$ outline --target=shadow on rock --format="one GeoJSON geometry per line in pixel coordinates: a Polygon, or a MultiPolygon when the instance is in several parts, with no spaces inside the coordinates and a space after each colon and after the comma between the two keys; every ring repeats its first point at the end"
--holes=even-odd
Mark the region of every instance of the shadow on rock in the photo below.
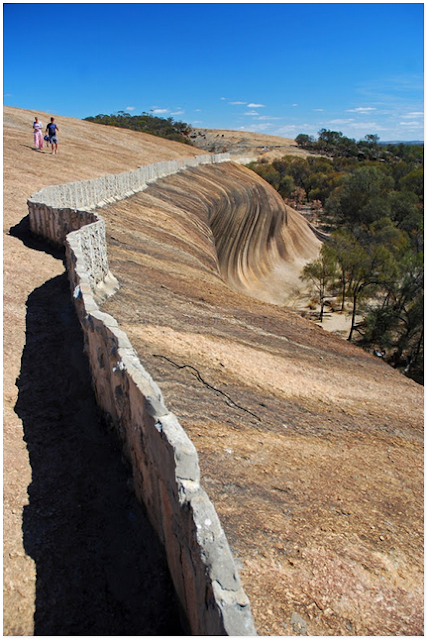
{"type": "Polygon", "coordinates": [[[163,551],[142,507],[131,490],[130,472],[121,459],[121,448],[115,435],[109,431],[99,413],[91,386],[88,361],[83,353],[83,337],[72,303],[65,272],[32,292],[27,301],[26,345],[23,353],[21,371],[17,384],[19,392],[15,409],[22,421],[32,469],[32,481],[28,489],[29,505],[24,508],[23,529],[25,550],[36,562],[36,603],[34,635],[183,635],[178,607],[163,551]]]}

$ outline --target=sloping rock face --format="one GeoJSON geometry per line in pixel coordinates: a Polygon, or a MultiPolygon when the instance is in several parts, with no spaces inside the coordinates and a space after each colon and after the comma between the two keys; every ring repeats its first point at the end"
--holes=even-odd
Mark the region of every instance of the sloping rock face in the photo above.
{"type": "Polygon", "coordinates": [[[287,246],[286,218],[272,199],[272,211],[265,211],[271,194],[263,193],[258,179],[228,164],[189,171],[157,182],[145,192],[103,209],[109,246],[110,267],[122,286],[117,294],[104,305],[126,331],[147,370],[160,385],[167,407],[175,413],[198,450],[203,484],[215,506],[239,566],[259,635],[418,635],[422,633],[423,602],[422,488],[423,468],[423,389],[375,358],[313,325],[292,312],[241,293],[257,289],[282,252],[297,253],[300,237],[287,246]],[[272,233],[254,222],[262,218],[271,224],[272,233]],[[258,218],[256,198],[266,205],[258,218]]]}
{"type": "MultiPolygon", "coordinates": [[[[176,177],[160,182],[143,193],[103,209],[109,241],[110,268],[122,284],[120,292],[105,305],[125,329],[145,366],[161,386],[168,408],[174,411],[198,449],[204,486],[213,501],[241,569],[241,578],[250,600],[258,632],[262,635],[422,635],[422,544],[423,404],[422,389],[374,358],[314,326],[290,312],[235,291],[222,279],[215,239],[210,224],[211,206],[201,207],[200,186],[193,191],[188,181],[186,206],[158,197],[153,189],[168,189],[176,177]]],[[[29,502],[26,491],[32,475],[20,421],[14,410],[21,355],[25,342],[25,301],[33,289],[63,270],[51,256],[26,248],[16,237],[5,235],[5,462],[5,635],[31,635],[35,574],[33,563],[22,547],[22,506],[29,502]]],[[[26,198],[43,186],[131,169],[137,165],[188,154],[188,149],[150,137],[59,118],[63,131],[59,156],[45,159],[31,150],[31,112],[6,108],[5,155],[5,231],[26,217],[26,198]]],[[[238,287],[261,280],[252,276],[236,280],[238,287]]]]}
{"type": "Polygon", "coordinates": [[[239,162],[248,162],[263,158],[271,162],[275,159],[288,155],[304,157],[311,155],[308,151],[298,147],[295,140],[281,137],[258,133],[232,130],[194,129],[190,135],[191,142],[199,148],[212,152],[228,152],[232,154],[234,159],[239,162]]]}
{"type": "MultiPolygon", "coordinates": [[[[3,562],[4,580],[3,603],[3,633],[8,636],[43,634],[46,630],[55,635],[53,623],[62,631],[80,629],[84,635],[96,629],[103,635],[109,626],[111,633],[128,614],[126,605],[115,619],[114,625],[109,624],[119,610],[112,602],[111,592],[104,587],[97,588],[99,578],[105,584],[124,571],[126,563],[119,562],[117,553],[113,554],[115,570],[106,574],[106,565],[94,572],[94,562],[103,557],[105,546],[97,546],[98,553],[90,553],[91,537],[80,538],[73,533],[76,523],[87,532],[93,522],[97,536],[101,528],[93,501],[107,492],[111,517],[120,488],[113,487],[118,465],[108,470],[108,479],[99,495],[94,489],[86,460],[93,460],[94,452],[100,465],[110,454],[101,454],[101,440],[91,441],[86,458],[81,456],[77,424],[87,433],[92,420],[79,419],[82,404],[91,393],[87,388],[76,392],[75,381],[62,376],[63,359],[75,330],[62,306],[63,298],[64,265],[30,238],[26,231],[27,199],[43,187],[132,170],[155,162],[189,157],[189,150],[196,155],[202,152],[185,145],[126,130],[104,127],[59,115],[55,118],[60,128],[58,155],[52,156],[48,148],[42,153],[34,151],[32,125],[36,114],[45,125],[52,114],[5,106],[3,137],[3,264],[4,271],[3,310],[4,353],[3,392],[3,508],[3,562]],[[28,399],[28,413],[34,427],[34,437],[31,441],[18,404],[18,388],[28,399]],[[31,375],[22,375],[32,349],[36,350],[31,375]],[[67,434],[58,437],[57,413],[68,428],[67,434]],[[83,566],[77,564],[72,548],[85,558],[83,566]],[[61,340],[58,317],[68,340],[61,340]],[[42,327],[40,331],[34,331],[34,315],[42,327]],[[66,486],[67,500],[62,500],[60,492],[66,486]],[[48,460],[57,444],[53,465],[48,460]],[[40,315],[39,301],[45,310],[45,317],[40,315]],[[85,582],[87,574],[92,576],[92,582],[85,582]],[[83,502],[76,504],[83,490],[83,502]],[[81,619],[82,627],[76,626],[76,619],[81,619]],[[57,306],[49,314],[49,304],[57,306]],[[44,491],[45,500],[36,490],[44,491]],[[47,569],[53,571],[47,580],[47,569]],[[67,568],[60,572],[63,561],[67,568]],[[35,523],[41,527],[36,534],[35,523]],[[27,546],[30,536],[32,549],[27,546]]],[[[120,580],[121,597],[125,597],[133,572],[126,570],[126,581],[120,580]]],[[[102,536],[110,549],[114,548],[110,526],[103,528],[102,536]]],[[[148,583],[150,598],[157,591],[147,573],[141,580],[148,583]]],[[[80,355],[71,349],[68,362],[80,361],[80,355]]],[[[124,523],[113,517],[109,522],[118,530],[124,523]]],[[[143,593],[139,590],[137,597],[140,612],[143,593]]],[[[121,553],[126,555],[128,550],[121,539],[121,553]]],[[[121,504],[120,511],[127,518],[126,504],[121,504]]],[[[155,609],[152,605],[149,612],[155,620],[155,609]]],[[[124,494],[129,495],[124,476],[124,494]]],[[[158,565],[156,575],[164,579],[158,565]]],[[[150,533],[145,538],[150,548],[150,533]]]]}

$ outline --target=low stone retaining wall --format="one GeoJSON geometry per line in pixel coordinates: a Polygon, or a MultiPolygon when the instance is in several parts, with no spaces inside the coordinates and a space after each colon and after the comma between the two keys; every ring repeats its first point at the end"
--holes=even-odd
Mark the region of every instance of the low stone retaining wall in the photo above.
{"type": "Polygon", "coordinates": [[[31,230],[55,243],[66,245],[67,269],[77,312],[83,330],[98,404],[115,426],[123,442],[125,452],[132,465],[135,491],[146,506],[151,521],[165,547],[171,574],[178,596],[185,612],[193,635],[256,635],[248,599],[242,587],[227,540],[214,507],[200,484],[200,472],[197,451],[175,416],[165,407],[160,389],[143,367],[126,334],[121,330],[113,317],[101,311],[97,303],[118,285],[108,268],[104,221],[90,209],[105,203],[121,199],[144,189],[149,182],[192,166],[229,160],[228,153],[215,156],[197,156],[191,159],[160,163],[115,176],[107,176],[93,180],[49,187],[32,196],[28,201],[31,230]]]}

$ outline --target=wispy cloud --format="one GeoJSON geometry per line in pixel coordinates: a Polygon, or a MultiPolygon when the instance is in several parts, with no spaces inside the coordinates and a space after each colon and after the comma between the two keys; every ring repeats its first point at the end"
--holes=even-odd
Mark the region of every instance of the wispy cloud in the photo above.
{"type": "Polygon", "coordinates": [[[245,112],[244,115],[249,116],[258,116],[259,114],[258,112],[252,111],[248,111],[250,112],[245,112]]]}
{"type": "Polygon", "coordinates": [[[355,121],[353,120],[355,119],[334,119],[329,121],[325,124],[334,125],[340,125],[349,124],[355,121]]]}
{"type": "Polygon", "coordinates": [[[294,107],[297,107],[298,105],[299,104],[295,103],[290,106],[294,107]]]}
{"type": "Polygon", "coordinates": [[[424,112],[410,112],[410,113],[400,116],[404,119],[409,118],[416,118],[414,117],[423,118],[424,116],[424,112]]]}
{"type": "Polygon", "coordinates": [[[252,103],[248,103],[247,107],[248,106],[250,108],[261,108],[266,106],[264,104],[252,103]]]}
{"type": "Polygon", "coordinates": [[[124,110],[128,111],[132,111],[135,110],[135,107],[133,106],[129,106],[124,110]]]}
{"type": "Polygon", "coordinates": [[[150,110],[150,112],[156,114],[160,114],[169,113],[169,109],[165,108],[154,108],[150,110]]]}
{"type": "MultiPolygon", "coordinates": [[[[243,101],[232,101],[230,102],[229,103],[229,104],[234,105],[246,105],[247,103],[243,101]]],[[[249,105],[247,106],[251,106],[253,105],[249,105]]]]}
{"type": "Polygon", "coordinates": [[[274,132],[276,135],[293,138],[300,133],[315,134],[318,130],[319,126],[312,124],[305,123],[301,124],[291,124],[282,126],[277,128],[274,132]]]}
{"type": "Polygon", "coordinates": [[[312,110],[318,112],[322,112],[325,110],[322,108],[316,108],[312,110]]]}
{"type": "Polygon", "coordinates": [[[368,113],[372,111],[376,111],[376,108],[374,107],[357,107],[353,109],[348,109],[345,111],[355,113],[361,113],[363,114],[368,113]]]}
{"type": "Polygon", "coordinates": [[[185,113],[185,111],[181,109],[176,110],[178,111],[171,111],[171,115],[181,115],[185,113]]]}
{"type": "Polygon", "coordinates": [[[240,127],[241,130],[244,131],[259,133],[267,132],[271,132],[273,125],[270,123],[262,123],[258,124],[254,124],[240,127]]]}
{"type": "Polygon", "coordinates": [[[347,126],[351,129],[357,132],[362,131],[367,134],[373,131],[387,131],[388,129],[387,127],[383,126],[376,122],[353,122],[347,126]]]}

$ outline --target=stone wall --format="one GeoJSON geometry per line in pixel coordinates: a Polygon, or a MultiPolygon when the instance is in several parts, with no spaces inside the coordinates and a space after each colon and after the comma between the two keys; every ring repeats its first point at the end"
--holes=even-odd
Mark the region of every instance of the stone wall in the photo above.
{"type": "Polygon", "coordinates": [[[32,196],[28,202],[31,230],[55,243],[65,244],[68,274],[78,316],[84,332],[86,350],[89,358],[94,388],[99,405],[115,426],[123,443],[125,453],[132,464],[135,492],[145,505],[152,523],[165,547],[171,574],[178,596],[185,612],[193,635],[256,635],[248,599],[242,587],[227,540],[214,507],[200,484],[200,472],[197,451],[175,416],[165,407],[160,389],[143,367],[126,334],[121,330],[113,317],[101,311],[97,303],[118,286],[108,267],[104,221],[91,209],[100,204],[121,199],[141,190],[156,179],[199,164],[228,161],[228,153],[215,156],[199,156],[186,160],[159,163],[122,174],[76,183],[49,187],[32,196]]]}

